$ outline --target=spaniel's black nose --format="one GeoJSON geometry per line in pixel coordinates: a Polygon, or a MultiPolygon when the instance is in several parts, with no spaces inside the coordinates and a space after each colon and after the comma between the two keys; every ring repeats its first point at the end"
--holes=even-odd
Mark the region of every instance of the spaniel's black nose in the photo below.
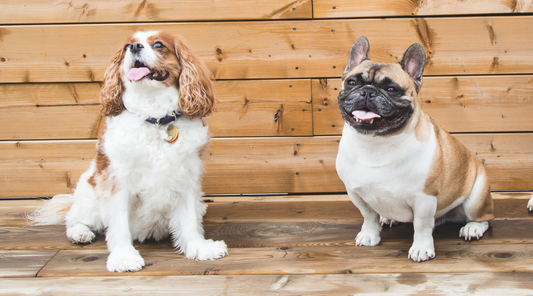
{"type": "Polygon", "coordinates": [[[136,42],[131,45],[130,49],[132,53],[137,53],[143,48],[145,47],[141,44],[143,43],[136,42]]]}

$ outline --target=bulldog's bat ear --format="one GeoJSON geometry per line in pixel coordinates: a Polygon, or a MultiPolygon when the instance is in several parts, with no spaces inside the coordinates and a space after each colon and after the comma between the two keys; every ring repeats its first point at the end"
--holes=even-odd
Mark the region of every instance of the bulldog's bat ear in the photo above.
{"type": "Polygon", "coordinates": [[[343,77],[347,74],[354,68],[365,60],[369,60],[369,44],[368,40],[364,35],[355,40],[351,47],[349,56],[349,60],[344,72],[343,77]]]}
{"type": "Polygon", "coordinates": [[[417,90],[421,88],[422,82],[422,75],[424,67],[426,60],[426,55],[424,50],[422,46],[418,43],[414,43],[408,48],[404,54],[402,59],[399,63],[405,72],[413,79],[417,86],[417,90]]]}

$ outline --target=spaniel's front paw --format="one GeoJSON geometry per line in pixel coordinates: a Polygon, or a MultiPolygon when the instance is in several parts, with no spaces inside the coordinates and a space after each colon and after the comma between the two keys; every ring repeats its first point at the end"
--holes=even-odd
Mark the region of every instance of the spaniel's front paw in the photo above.
{"type": "Polygon", "coordinates": [[[223,257],[227,254],[227,247],[224,241],[214,241],[211,239],[207,240],[200,239],[188,242],[185,249],[185,254],[186,258],[190,259],[205,260],[212,260],[217,259],[223,257]]]}
{"type": "Polygon", "coordinates": [[[116,249],[111,252],[107,260],[107,267],[108,271],[113,272],[133,272],[141,270],[145,264],[144,260],[140,255],[138,251],[131,247],[131,249],[116,249]]]}

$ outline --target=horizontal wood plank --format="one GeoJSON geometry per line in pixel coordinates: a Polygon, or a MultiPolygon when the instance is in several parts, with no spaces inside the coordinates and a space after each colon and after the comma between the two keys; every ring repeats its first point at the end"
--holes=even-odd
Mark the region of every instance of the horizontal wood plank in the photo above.
{"type": "MultiPolygon", "coordinates": [[[[270,221],[283,222],[331,221],[342,222],[358,221],[362,217],[346,194],[336,195],[297,195],[275,196],[242,196],[208,197],[204,198],[204,202],[209,206],[203,223],[227,223],[266,222],[270,221]]],[[[532,196],[533,192],[492,192],[495,205],[495,219],[521,219],[533,217],[523,210],[528,201],[532,196]]],[[[25,199],[21,200],[1,200],[0,205],[0,226],[27,226],[26,215],[44,204],[48,200],[36,199],[25,199]]]]}
{"type": "MultiPolygon", "coordinates": [[[[265,202],[216,202],[208,203],[209,207],[203,219],[206,237],[224,241],[231,247],[284,247],[313,246],[353,246],[355,235],[361,227],[363,220],[361,214],[350,201],[322,201],[265,202]]],[[[104,238],[99,236],[90,244],[72,244],[65,235],[65,225],[43,226],[28,226],[22,215],[34,209],[44,201],[24,200],[26,201],[0,201],[1,222],[0,235],[0,249],[15,250],[107,249],[104,238]]],[[[495,198],[495,218],[490,229],[486,232],[482,240],[474,244],[533,244],[533,234],[530,230],[533,225],[533,216],[526,210],[527,198],[532,195],[524,193],[520,195],[514,194],[510,195],[523,198],[495,198]]],[[[412,243],[413,231],[412,224],[408,223],[391,228],[385,227],[382,231],[382,245],[403,245],[412,243]]],[[[436,245],[455,244],[464,244],[464,240],[458,237],[459,230],[464,224],[449,224],[437,226],[433,234],[436,245]]],[[[169,238],[161,242],[151,241],[135,243],[135,247],[141,249],[167,249],[173,247],[169,238]]]]}
{"type": "MultiPolygon", "coordinates": [[[[345,192],[345,188],[335,172],[335,162],[338,146],[339,136],[326,137],[237,138],[224,138],[214,139],[205,148],[203,158],[206,168],[202,189],[208,194],[285,193],[304,193],[345,192]]],[[[89,166],[90,161],[95,156],[96,140],[84,141],[35,141],[13,142],[8,141],[0,143],[0,184],[2,197],[18,197],[51,196],[61,193],[69,193],[74,188],[79,177],[89,166]]],[[[512,134],[459,134],[455,136],[470,149],[475,152],[486,167],[492,189],[500,190],[533,189],[533,156],[529,151],[533,144],[533,133],[514,133],[512,134]]]]}
{"type": "MultiPolygon", "coordinates": [[[[363,222],[363,218],[353,218],[349,221],[336,221],[324,219],[302,221],[287,219],[276,219],[269,221],[250,221],[242,222],[228,221],[224,224],[205,221],[204,226],[206,239],[223,240],[230,248],[289,247],[305,247],[338,246],[355,247],[355,237],[360,230],[363,222]]],[[[1,240],[0,250],[80,250],[107,249],[104,236],[98,234],[91,244],[72,244],[65,234],[65,226],[60,225],[52,226],[35,226],[31,227],[9,226],[1,226],[0,231],[1,240]]],[[[460,228],[465,224],[446,224],[438,226],[433,233],[435,245],[496,245],[533,244],[533,219],[496,219],[480,241],[466,242],[458,236],[460,228]]],[[[407,246],[413,243],[413,226],[410,222],[389,228],[385,226],[381,233],[381,246],[407,246]]],[[[138,249],[173,249],[172,239],[168,238],[161,241],[148,240],[142,243],[135,242],[134,246],[138,249]]],[[[358,213],[352,204],[353,213],[358,213]]],[[[528,214],[524,205],[523,212],[528,214]]]]}
{"type": "MultiPolygon", "coordinates": [[[[533,76],[528,74],[523,76],[494,76],[440,77],[425,77],[419,98],[422,108],[449,132],[495,132],[518,131],[531,131],[533,124],[533,100],[530,95],[533,91],[533,76]]],[[[314,79],[312,83],[313,109],[313,129],[315,135],[341,135],[344,122],[339,111],[337,97],[341,87],[341,79],[314,79]]]]}
{"type": "Polygon", "coordinates": [[[487,14],[529,13],[533,12],[533,7],[531,1],[524,0],[510,1],[473,0],[465,1],[446,0],[422,1],[401,0],[392,2],[384,0],[364,1],[366,0],[313,0],[313,10],[315,18],[335,18],[360,17],[410,16],[414,15],[421,16],[444,15],[464,15],[487,14]]]}
{"type": "Polygon", "coordinates": [[[89,2],[76,0],[67,2],[58,0],[49,1],[27,0],[22,1],[8,0],[0,2],[0,17],[2,24],[49,23],[90,23],[113,22],[145,22],[178,21],[215,20],[244,20],[267,19],[301,19],[312,18],[312,2],[308,0],[272,0],[268,1],[252,0],[237,1],[227,0],[185,0],[175,1],[167,0],[135,1],[116,1],[94,0],[89,2]]]}
{"type": "Polygon", "coordinates": [[[364,34],[370,39],[370,58],[382,62],[395,62],[399,60],[408,46],[415,42],[421,42],[428,54],[425,75],[503,74],[530,73],[533,65],[533,16],[479,17],[372,19],[257,22],[168,23],[152,24],[146,23],[99,25],[62,25],[6,26],[0,27],[1,42],[0,47],[0,82],[74,82],[102,80],[106,62],[126,38],[137,30],[162,30],[183,35],[189,42],[190,46],[206,63],[217,79],[290,78],[319,77],[340,77],[348,60],[348,51],[354,40],[364,34]]]}
{"type": "Polygon", "coordinates": [[[356,276],[348,274],[312,275],[251,275],[231,276],[215,275],[193,276],[163,276],[81,277],[18,279],[0,279],[0,294],[35,295],[45,290],[54,295],[60,296],[81,295],[97,287],[109,294],[120,294],[127,290],[129,294],[141,295],[152,294],[156,291],[158,295],[175,295],[177,290],[182,295],[220,295],[270,295],[347,295],[358,293],[402,295],[466,295],[473,293],[490,296],[499,296],[509,293],[516,295],[529,295],[532,289],[531,273],[419,273],[415,274],[405,273],[396,274],[384,273],[382,274],[360,274],[356,276]]]}
{"type": "Polygon", "coordinates": [[[39,271],[58,251],[45,251],[41,250],[35,251],[26,251],[10,250],[4,251],[0,250],[0,278],[9,277],[35,277],[39,271]]]}
{"type": "MultiPolygon", "coordinates": [[[[84,139],[97,138],[105,124],[99,113],[101,108],[98,97],[99,83],[55,83],[53,84],[0,84],[0,97],[4,98],[0,104],[0,140],[47,139],[84,139]]],[[[257,80],[255,81],[218,81],[215,85],[218,101],[217,112],[207,118],[213,137],[266,136],[312,136],[312,112],[310,80],[257,80]]]]}
{"type": "MultiPolygon", "coordinates": [[[[140,276],[199,275],[276,274],[281,275],[299,274],[388,273],[419,273],[448,271],[453,273],[492,272],[533,272],[533,256],[530,250],[530,245],[482,245],[470,244],[468,245],[455,245],[437,246],[435,259],[419,264],[407,258],[409,246],[345,247],[330,247],[230,248],[227,257],[211,261],[201,261],[189,260],[172,250],[141,250],[140,253],[147,264],[142,270],[131,275],[140,276]]],[[[38,277],[83,276],[115,276],[120,274],[111,274],[106,270],[105,263],[108,255],[106,250],[62,250],[39,272],[38,277]]]]}

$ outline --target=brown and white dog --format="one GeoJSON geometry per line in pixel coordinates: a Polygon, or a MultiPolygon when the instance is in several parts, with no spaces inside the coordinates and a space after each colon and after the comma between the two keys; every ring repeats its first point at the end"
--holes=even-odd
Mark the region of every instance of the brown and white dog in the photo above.
{"type": "Polygon", "coordinates": [[[343,84],[337,100],[345,122],[336,163],[336,169],[347,190],[349,197],[362,213],[364,220],[361,231],[356,236],[356,246],[374,246],[379,244],[381,227],[385,221],[412,222],[414,227],[414,241],[408,256],[414,261],[427,261],[435,256],[434,244],[432,234],[435,225],[447,221],[466,222],[458,235],[466,240],[481,238],[494,217],[490,186],[483,166],[474,154],[436,123],[421,109],[418,98],[426,56],[422,46],[416,43],[410,46],[399,63],[377,63],[369,60],[369,41],[364,36],[357,39],[352,45],[348,64],[342,78],[343,84]]]}
{"type": "Polygon", "coordinates": [[[116,53],[106,71],[100,94],[102,106],[101,114],[106,117],[106,127],[97,144],[97,154],[89,169],[81,176],[73,195],[58,195],[29,217],[39,224],[54,224],[66,222],[68,238],[75,243],[90,243],[95,237],[95,233],[105,233],[108,248],[110,252],[107,262],[107,269],[112,272],[137,271],[145,265],[144,260],[132,244],[133,240],[143,241],[150,238],[159,240],[171,235],[176,248],[189,259],[208,260],[219,258],[228,254],[224,241],[205,240],[202,220],[206,207],[202,202],[201,179],[203,167],[200,157],[201,151],[210,138],[204,117],[213,111],[215,104],[211,75],[208,70],[179,37],[161,32],[150,31],[134,33],[116,53]]]}

